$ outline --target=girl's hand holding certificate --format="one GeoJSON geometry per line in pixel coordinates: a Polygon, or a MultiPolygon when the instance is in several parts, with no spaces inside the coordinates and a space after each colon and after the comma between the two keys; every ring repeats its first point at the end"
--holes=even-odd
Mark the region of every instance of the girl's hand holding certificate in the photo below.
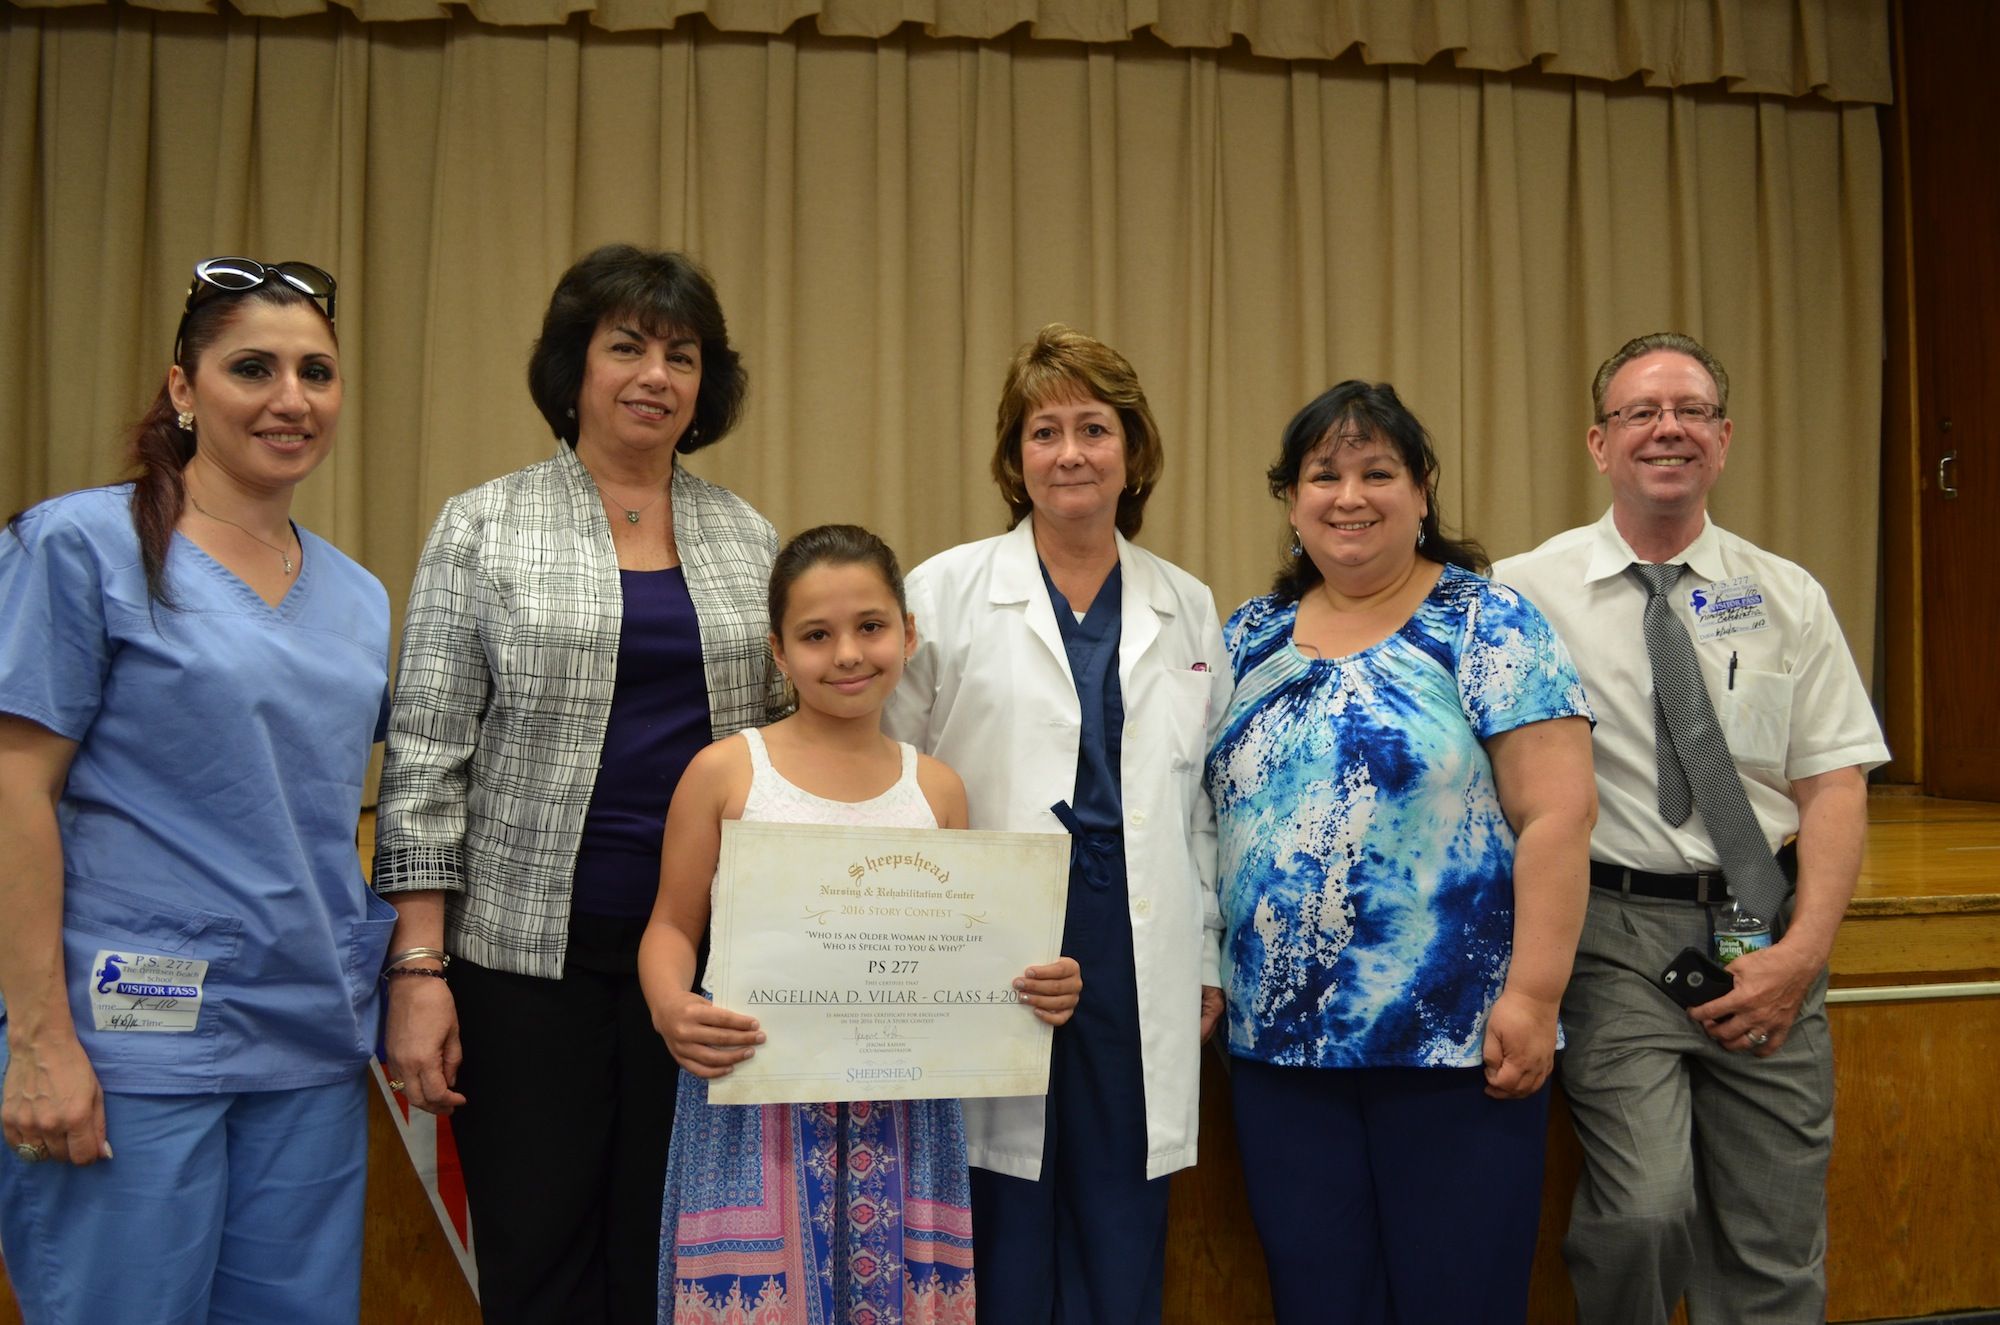
{"type": "Polygon", "coordinates": [[[1063,956],[1052,962],[1029,967],[1022,978],[1015,980],[1013,986],[1023,1003],[1031,1007],[1036,1017],[1051,1026],[1060,1026],[1069,1021],[1079,1000],[1083,984],[1078,964],[1072,957],[1063,956]]]}
{"type": "Polygon", "coordinates": [[[681,992],[654,1003],[653,1023],[677,1062],[694,1076],[711,1079],[727,1075],[736,1064],[752,1056],[765,1037],[754,1018],[716,1006],[707,999],[693,992],[681,992]]]}

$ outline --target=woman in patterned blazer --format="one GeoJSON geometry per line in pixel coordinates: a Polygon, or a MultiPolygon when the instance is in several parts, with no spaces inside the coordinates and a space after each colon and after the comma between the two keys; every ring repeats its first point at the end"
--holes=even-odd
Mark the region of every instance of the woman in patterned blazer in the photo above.
{"type": "Polygon", "coordinates": [[[583,257],[558,282],[528,368],[530,392],[560,441],[553,457],[448,500],[425,546],[410,598],[382,779],[374,885],[400,912],[389,964],[388,1066],[414,1106],[453,1117],[474,1227],[482,1304],[487,1321],[616,1322],[653,1320],[661,1188],[674,1108],[675,1066],[652,1026],[636,975],[636,951],[657,891],[665,810],[687,760],[711,741],[768,721],[783,699],[766,644],[765,586],[777,543],[771,526],[741,499],[679,467],[676,455],[718,442],[739,418],[746,381],[710,279],[686,256],[611,245],[583,257]]]}

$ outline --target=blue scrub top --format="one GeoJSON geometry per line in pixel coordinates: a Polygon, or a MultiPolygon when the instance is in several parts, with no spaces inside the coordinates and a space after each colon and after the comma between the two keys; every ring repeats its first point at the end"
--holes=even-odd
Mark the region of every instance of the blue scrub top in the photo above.
{"type": "Polygon", "coordinates": [[[64,949],[72,1015],[101,1084],[109,1091],[159,1093],[266,1090],[322,1085],[348,1077],[373,1053],[381,967],[395,913],[365,887],[354,844],[363,780],[387,713],[388,596],[372,575],[309,531],[298,530],[304,558],[289,594],[274,608],[185,537],[174,535],[165,566],[173,609],[149,600],[126,485],[72,493],[29,510],[0,542],[0,707],[78,743],[58,811],[64,866],[64,949]],[[208,964],[194,1029],[170,1033],[98,1029],[90,995],[102,951],[205,960],[208,964]]]}
{"type": "MultiPolygon", "coordinates": [[[[1122,626],[1122,582],[1120,568],[1115,565],[1081,620],[1042,566],[1042,573],[1065,649],[1079,700],[1081,722],[1075,784],[1069,807],[1073,821],[1064,824],[1081,838],[1091,834],[1107,835],[1122,847],[1121,755],[1124,718],[1118,663],[1122,626]]],[[[1100,888],[1109,880],[1091,879],[1100,888]]],[[[1076,861],[1083,865],[1082,843],[1076,861]]],[[[1085,868],[1087,878],[1099,871],[1085,868]]]]}

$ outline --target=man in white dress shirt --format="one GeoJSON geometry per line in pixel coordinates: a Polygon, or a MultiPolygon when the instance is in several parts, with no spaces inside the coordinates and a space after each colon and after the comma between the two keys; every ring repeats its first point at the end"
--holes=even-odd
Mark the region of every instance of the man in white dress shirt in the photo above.
{"type": "Polygon", "coordinates": [[[1564,635],[1598,719],[1593,742],[1600,801],[1588,915],[1562,1011],[1568,1045],[1560,1071],[1586,1157],[1565,1246],[1583,1325],[1664,1325],[1684,1295],[1691,1323],[1824,1321],[1825,1171],[1832,1140],[1833,1065],[1824,1007],[1828,957],[1859,871],[1866,821],[1865,772],[1889,756],[1863,686],[1823,589],[1803,569],[1709,523],[1705,503],[1729,456],[1728,377],[1718,362],[1692,338],[1664,332],[1630,341],[1598,370],[1587,449],[1611,486],[1612,508],[1599,520],[1495,565],[1494,578],[1522,590],[1564,635]],[[1633,564],[1685,566],[1667,595],[1673,618],[1686,630],[1754,821],[1741,820],[1753,850],[1756,830],[1779,860],[1796,887],[1775,918],[1776,944],[1733,960],[1734,991],[1685,1012],[1663,993],[1658,976],[1684,947],[1713,956],[1712,930],[1727,901],[1721,857],[1699,808],[1675,826],[1662,806],[1653,674],[1644,624],[1649,591],[1633,564]]]}

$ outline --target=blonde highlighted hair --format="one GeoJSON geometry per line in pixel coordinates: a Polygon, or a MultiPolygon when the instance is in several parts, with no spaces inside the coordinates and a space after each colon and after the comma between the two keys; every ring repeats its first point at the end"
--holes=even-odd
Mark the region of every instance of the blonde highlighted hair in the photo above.
{"type": "Polygon", "coordinates": [[[1046,326],[1014,355],[1004,382],[996,417],[996,446],[990,470],[1011,512],[1010,528],[1033,511],[1022,469],[1023,429],[1034,410],[1052,403],[1096,399],[1115,409],[1124,435],[1126,482],[1117,504],[1116,528],[1128,538],[1135,537],[1142,526],[1144,507],[1165,466],[1159,431],[1132,364],[1108,345],[1057,322],[1046,326]]]}

